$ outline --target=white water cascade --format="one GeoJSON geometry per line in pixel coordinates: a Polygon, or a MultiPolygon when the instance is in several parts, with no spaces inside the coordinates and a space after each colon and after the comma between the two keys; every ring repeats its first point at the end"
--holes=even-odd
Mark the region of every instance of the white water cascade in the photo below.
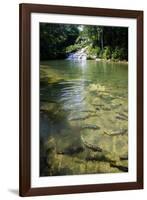
{"type": "Polygon", "coordinates": [[[83,48],[77,51],[78,52],[70,53],[67,59],[68,60],[86,60],[87,59],[86,48],[83,48]]]}

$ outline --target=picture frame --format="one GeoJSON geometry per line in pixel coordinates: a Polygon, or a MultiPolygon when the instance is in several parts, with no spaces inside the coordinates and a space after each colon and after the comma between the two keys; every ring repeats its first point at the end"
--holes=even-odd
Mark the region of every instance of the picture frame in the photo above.
{"type": "MultiPolygon", "coordinates": [[[[19,152],[20,158],[19,167],[20,171],[19,176],[19,192],[20,196],[28,196],[51,195],[62,194],[81,193],[92,192],[115,191],[126,190],[139,189],[143,189],[143,11],[110,9],[100,8],[77,7],[67,6],[44,5],[38,4],[20,4],[20,73],[20,131],[19,152]],[[136,165],[135,167],[136,171],[136,181],[128,181],[127,179],[123,181],[111,182],[93,183],[85,182],[85,184],[78,184],[76,183],[72,185],[66,183],[65,185],[47,185],[33,187],[31,177],[33,173],[32,170],[32,158],[34,154],[30,153],[33,151],[32,146],[32,142],[34,135],[32,138],[32,126],[31,109],[32,105],[31,101],[32,97],[32,92],[34,92],[31,87],[32,87],[32,74],[36,72],[32,70],[32,60],[33,52],[34,48],[31,46],[36,44],[32,42],[33,38],[31,34],[32,28],[32,13],[39,14],[45,14],[46,16],[50,14],[61,15],[67,15],[67,20],[70,15],[74,16],[85,17],[101,17],[115,19],[131,19],[135,20],[136,26],[136,32],[133,34],[136,34],[136,57],[132,58],[136,61],[136,80],[137,78],[135,87],[137,92],[136,97],[136,104],[134,103],[136,107],[136,124],[132,124],[136,129],[136,149],[135,153],[136,165]]],[[[62,182],[64,178],[63,177],[59,177],[58,181],[62,182]]],[[[35,77],[39,74],[34,74],[35,77]]]]}

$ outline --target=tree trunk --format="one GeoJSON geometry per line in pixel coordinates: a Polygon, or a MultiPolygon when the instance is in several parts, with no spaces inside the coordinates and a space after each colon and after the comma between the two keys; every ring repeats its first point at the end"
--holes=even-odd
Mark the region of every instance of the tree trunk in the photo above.
{"type": "Polygon", "coordinates": [[[104,46],[103,41],[103,27],[101,30],[101,48],[103,51],[104,46]]]}

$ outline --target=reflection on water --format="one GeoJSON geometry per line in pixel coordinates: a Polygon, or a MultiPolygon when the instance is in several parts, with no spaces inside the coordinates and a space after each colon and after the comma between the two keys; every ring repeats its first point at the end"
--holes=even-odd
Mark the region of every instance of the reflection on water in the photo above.
{"type": "Polygon", "coordinates": [[[124,172],[128,171],[128,88],[128,68],[127,64],[117,63],[108,63],[97,61],[90,61],[55,60],[51,61],[42,62],[40,68],[40,176],[47,176],[98,173],[109,173],[124,172]]]}

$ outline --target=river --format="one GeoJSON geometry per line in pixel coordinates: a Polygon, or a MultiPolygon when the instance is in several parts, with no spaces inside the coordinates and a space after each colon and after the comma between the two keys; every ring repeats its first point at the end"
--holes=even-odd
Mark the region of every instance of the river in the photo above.
{"type": "Polygon", "coordinates": [[[128,171],[128,64],[126,63],[109,62],[90,60],[52,60],[41,62],[40,69],[40,176],[47,176],[66,175],[79,174],[106,173],[111,173],[124,172],[128,171]]]}

